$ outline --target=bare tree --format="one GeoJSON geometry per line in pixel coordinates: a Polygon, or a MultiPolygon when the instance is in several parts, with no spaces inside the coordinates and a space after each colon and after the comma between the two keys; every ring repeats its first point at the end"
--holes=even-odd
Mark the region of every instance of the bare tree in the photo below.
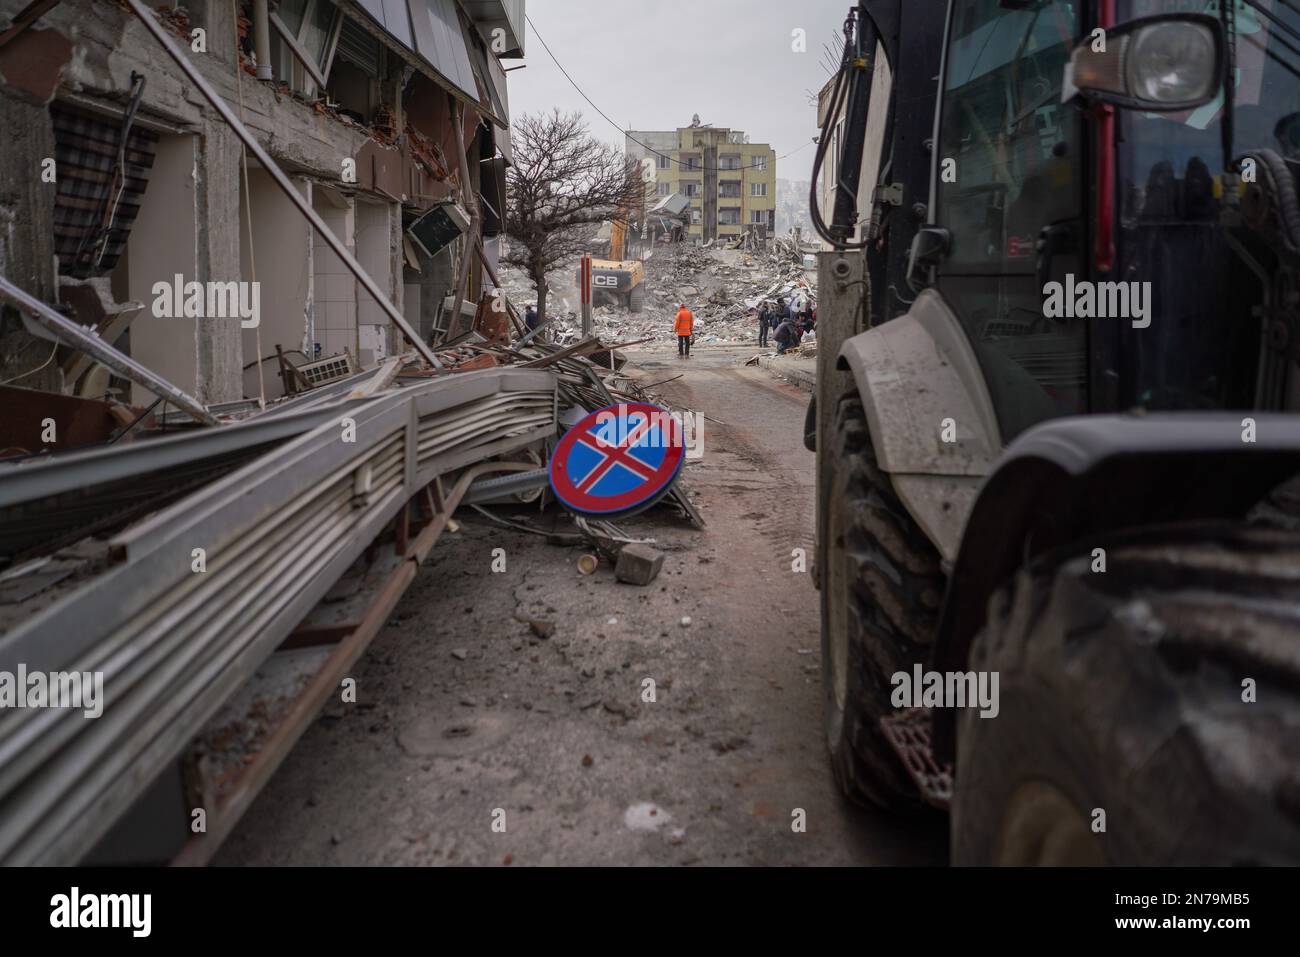
{"type": "Polygon", "coordinates": [[[580,113],[563,114],[557,109],[548,114],[523,115],[512,126],[513,165],[508,169],[505,227],[511,242],[503,260],[526,271],[536,287],[538,322],[546,321],[547,273],[550,268],[581,253],[593,227],[643,203],[645,187],[636,164],[618,150],[591,137],[580,113]]]}

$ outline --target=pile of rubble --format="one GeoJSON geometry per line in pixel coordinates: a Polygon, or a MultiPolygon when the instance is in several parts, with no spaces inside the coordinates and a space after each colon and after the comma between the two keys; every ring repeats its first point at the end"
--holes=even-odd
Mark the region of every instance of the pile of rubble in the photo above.
{"type": "MultiPolygon", "coordinates": [[[[636,315],[619,306],[601,305],[593,308],[593,332],[612,341],[642,340],[673,341],[673,319],[679,304],[685,303],[696,317],[696,343],[752,343],[757,337],[757,311],[762,302],[805,298],[816,307],[816,274],[806,268],[803,249],[793,240],[775,239],[767,250],[754,251],[684,243],[656,249],[646,262],[644,310],[636,315]]],[[[581,338],[580,297],[570,268],[551,273],[548,300],[548,338],[563,346],[581,338]]],[[[536,294],[530,280],[518,271],[502,265],[499,276],[508,297],[515,303],[535,302],[536,294]]]]}

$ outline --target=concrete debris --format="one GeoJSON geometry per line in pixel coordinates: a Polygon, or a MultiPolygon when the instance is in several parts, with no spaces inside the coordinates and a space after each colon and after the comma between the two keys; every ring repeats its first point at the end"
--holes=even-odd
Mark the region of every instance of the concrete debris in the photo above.
{"type": "Polygon", "coordinates": [[[639,544],[628,544],[619,551],[615,574],[619,581],[635,585],[644,586],[653,582],[658,575],[663,565],[665,557],[664,553],[647,545],[639,544]]]}
{"type": "MultiPolygon", "coordinates": [[[[750,250],[682,244],[661,248],[645,262],[646,273],[644,307],[638,314],[613,305],[598,305],[593,308],[593,330],[599,336],[619,342],[635,339],[674,340],[673,317],[679,304],[685,302],[696,317],[696,343],[753,342],[757,337],[757,311],[763,300],[805,300],[815,309],[817,298],[815,269],[805,268],[806,246],[778,237],[766,249],[750,250]]],[[[561,268],[548,276],[548,335],[555,344],[565,345],[581,339],[580,297],[571,268],[561,268]]],[[[520,303],[534,302],[536,294],[529,277],[504,265],[498,276],[510,300],[520,303]]]]}
{"type": "Polygon", "coordinates": [[[672,821],[672,815],[652,803],[638,803],[627,808],[625,812],[625,825],[629,830],[643,832],[655,832],[672,821]]]}

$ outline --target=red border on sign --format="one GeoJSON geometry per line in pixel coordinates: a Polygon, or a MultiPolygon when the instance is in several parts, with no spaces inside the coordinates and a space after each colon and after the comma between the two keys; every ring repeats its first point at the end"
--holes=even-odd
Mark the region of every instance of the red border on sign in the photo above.
{"type": "Polygon", "coordinates": [[[589,414],[565,433],[552,455],[549,470],[552,489],[563,504],[576,511],[593,514],[605,514],[624,511],[646,503],[663,492],[677,477],[685,458],[684,436],[680,425],[674,424],[680,441],[666,446],[663,461],[640,486],[618,496],[595,496],[578,488],[567,471],[568,458],[580,438],[591,431],[600,421],[599,417],[608,412],[623,410],[628,416],[641,412],[653,422],[662,422],[672,417],[668,410],[645,403],[631,402],[612,405],[589,414]]]}

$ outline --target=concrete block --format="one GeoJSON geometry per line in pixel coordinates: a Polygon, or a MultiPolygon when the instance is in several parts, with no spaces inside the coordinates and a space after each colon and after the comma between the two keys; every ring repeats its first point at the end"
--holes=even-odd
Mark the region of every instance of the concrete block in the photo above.
{"type": "Polygon", "coordinates": [[[623,547],[619,553],[615,571],[616,577],[621,581],[632,584],[644,586],[649,584],[658,576],[665,559],[665,554],[647,545],[637,544],[630,544],[623,547]]]}

